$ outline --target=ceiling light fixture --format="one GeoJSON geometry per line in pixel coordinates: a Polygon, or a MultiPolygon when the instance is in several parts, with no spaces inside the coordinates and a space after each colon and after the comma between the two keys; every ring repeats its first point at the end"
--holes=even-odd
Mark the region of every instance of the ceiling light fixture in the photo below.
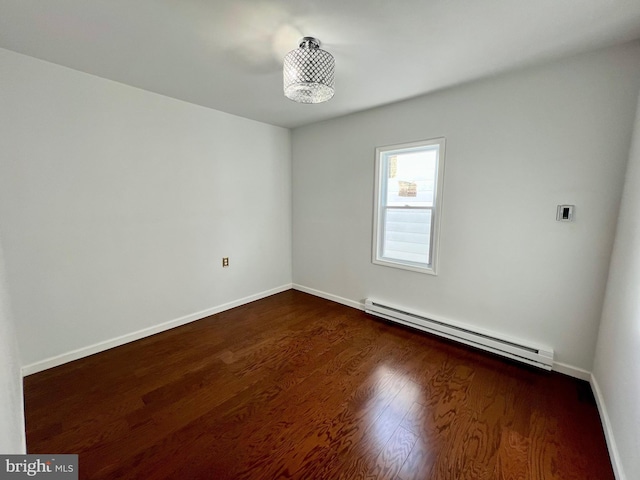
{"type": "Polygon", "coordinates": [[[319,103],[324,102],[332,98],[334,94],[334,80],[335,60],[331,54],[320,48],[320,41],[312,37],[303,37],[300,41],[298,48],[289,52],[284,59],[283,75],[284,81],[284,93],[287,98],[300,103],[319,103]]]}

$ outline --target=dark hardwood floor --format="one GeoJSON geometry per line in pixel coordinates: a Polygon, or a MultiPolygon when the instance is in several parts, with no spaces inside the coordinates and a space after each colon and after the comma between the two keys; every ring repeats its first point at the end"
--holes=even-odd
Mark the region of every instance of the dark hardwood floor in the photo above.
{"type": "Polygon", "coordinates": [[[79,453],[81,479],[366,479],[428,479],[451,480],[511,479],[605,480],[614,478],[598,414],[589,384],[565,376],[525,367],[421,333],[383,322],[354,309],[291,290],[163,333],[25,378],[28,453],[79,453]]]}

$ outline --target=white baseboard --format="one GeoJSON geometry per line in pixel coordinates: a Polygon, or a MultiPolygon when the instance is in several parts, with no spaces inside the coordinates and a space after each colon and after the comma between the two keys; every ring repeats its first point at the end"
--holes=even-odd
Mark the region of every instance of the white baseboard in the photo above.
{"type": "Polygon", "coordinates": [[[567,375],[576,378],[590,382],[591,378],[591,372],[588,371],[581,368],[570,365],[560,362],[554,362],[553,371],[567,375]]]}
{"type": "Polygon", "coordinates": [[[210,316],[269,296],[291,289],[293,284],[287,284],[281,286],[198,312],[133,332],[108,340],[84,347],[36,362],[22,367],[22,373],[23,377],[110,349],[137,340],[210,316]]]}
{"type": "Polygon", "coordinates": [[[360,310],[364,310],[364,303],[348,299],[335,295],[297,284],[293,284],[292,288],[299,291],[303,292],[338,303],[360,310]]]}
{"type": "Polygon", "coordinates": [[[601,391],[595,376],[592,373],[589,380],[592,387],[603,428],[609,453],[616,480],[626,480],[627,478],[624,472],[618,451],[604,398],[601,391]]]}

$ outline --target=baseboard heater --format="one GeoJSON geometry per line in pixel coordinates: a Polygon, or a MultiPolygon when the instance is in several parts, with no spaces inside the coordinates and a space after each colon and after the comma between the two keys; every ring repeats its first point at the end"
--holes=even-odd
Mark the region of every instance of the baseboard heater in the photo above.
{"type": "Polygon", "coordinates": [[[497,336],[493,333],[455,322],[431,319],[416,313],[385,304],[379,303],[371,299],[365,299],[365,312],[395,322],[449,339],[531,365],[548,370],[552,370],[554,354],[553,349],[524,343],[518,340],[497,336]]]}

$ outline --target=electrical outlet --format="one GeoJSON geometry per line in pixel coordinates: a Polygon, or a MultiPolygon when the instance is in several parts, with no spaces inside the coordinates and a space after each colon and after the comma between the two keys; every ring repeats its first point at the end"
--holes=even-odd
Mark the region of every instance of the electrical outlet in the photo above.
{"type": "Polygon", "coordinates": [[[557,205],[557,213],[556,220],[563,222],[570,222],[574,221],[574,211],[575,205],[557,205]]]}
{"type": "Polygon", "coordinates": [[[229,257],[223,257],[222,260],[222,267],[229,267],[229,257]]]}

